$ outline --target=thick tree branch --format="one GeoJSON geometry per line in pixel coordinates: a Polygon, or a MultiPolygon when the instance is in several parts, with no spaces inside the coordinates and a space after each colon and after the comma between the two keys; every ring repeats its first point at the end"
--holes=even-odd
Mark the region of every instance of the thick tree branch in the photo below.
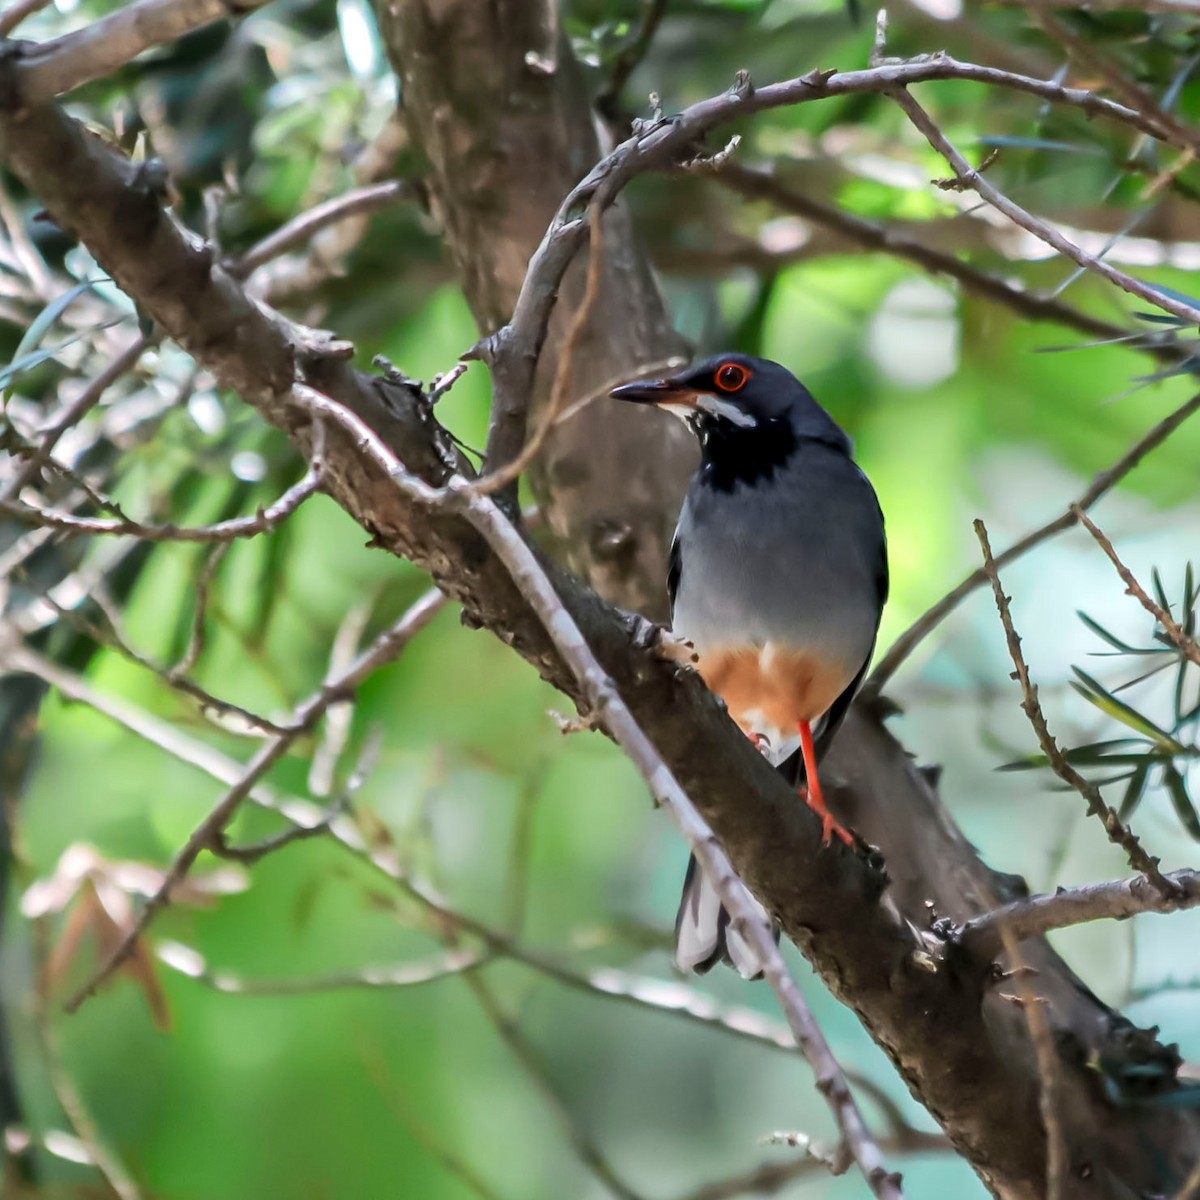
{"type": "Polygon", "coordinates": [[[314,392],[305,397],[318,413],[349,425],[359,445],[373,457],[412,502],[432,506],[440,504],[461,511],[502,561],[521,594],[530,604],[580,688],[585,707],[611,735],[641,773],[656,802],[671,815],[730,916],[730,924],[750,943],[797,1039],[816,1076],[818,1090],[830,1106],[844,1141],[875,1196],[902,1199],[899,1176],[889,1172],[846,1083],[845,1077],[798,986],[785,965],[775,939],[713,833],[681,787],[603,669],[534,553],[496,504],[461,477],[452,477],[439,493],[411,476],[370,430],[314,392]]]}

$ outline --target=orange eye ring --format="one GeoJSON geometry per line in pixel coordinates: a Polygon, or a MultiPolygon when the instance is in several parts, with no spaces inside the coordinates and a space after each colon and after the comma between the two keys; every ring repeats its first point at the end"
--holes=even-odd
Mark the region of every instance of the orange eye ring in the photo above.
{"type": "Polygon", "coordinates": [[[738,363],[730,361],[721,365],[714,374],[714,381],[717,387],[726,392],[732,393],[741,390],[751,378],[751,370],[738,363]]]}

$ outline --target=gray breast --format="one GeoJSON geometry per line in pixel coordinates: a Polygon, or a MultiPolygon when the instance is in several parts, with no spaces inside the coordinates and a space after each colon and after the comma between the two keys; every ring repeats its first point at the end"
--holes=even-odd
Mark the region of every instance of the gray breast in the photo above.
{"type": "Polygon", "coordinates": [[[695,479],[683,508],[677,530],[680,570],[673,610],[674,630],[695,642],[699,653],[721,646],[773,643],[816,651],[857,667],[865,662],[873,646],[882,603],[881,587],[886,575],[883,521],[872,486],[856,465],[840,451],[816,442],[802,443],[788,463],[767,480],[718,492],[695,479]]]}

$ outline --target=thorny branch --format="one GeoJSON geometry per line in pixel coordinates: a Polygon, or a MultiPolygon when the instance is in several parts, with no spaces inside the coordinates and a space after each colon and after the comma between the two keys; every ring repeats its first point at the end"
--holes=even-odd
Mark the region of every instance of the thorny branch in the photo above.
{"type": "Polygon", "coordinates": [[[988,182],[983,173],[969,164],[906,87],[900,86],[888,91],[933,148],[945,158],[954,172],[955,178],[1011,220],[1081,267],[1100,276],[1124,291],[1158,307],[1164,308],[1190,325],[1200,324],[1200,309],[1180,301],[1164,304],[1164,293],[1159,289],[1127,274],[1085,251],[1052,226],[1029,213],[988,182]]]}
{"type": "MultiPolygon", "coordinates": [[[[1161,445],[1189,418],[1200,410],[1200,393],[1198,393],[1154,426],[1111,466],[1096,476],[1091,484],[1078,499],[1068,506],[1066,512],[1021,538],[995,557],[995,566],[999,568],[1021,557],[1034,547],[1077,524],[1076,510],[1087,511],[1138,465],[1152,451],[1161,445]]],[[[897,638],[875,667],[867,682],[876,693],[881,690],[921,641],[969,596],[989,581],[987,569],[982,567],[970,573],[954,588],[933,605],[897,638]]]]}
{"type": "Polygon", "coordinates": [[[1192,351],[1187,347],[1151,334],[1133,335],[1124,327],[1104,320],[1050,296],[1041,295],[979,269],[951,253],[943,251],[878,222],[848,212],[783,183],[773,171],[729,163],[714,177],[718,183],[741,196],[767,202],[778,208],[825,227],[851,242],[909,261],[927,271],[955,280],[963,290],[1004,306],[1032,320],[1049,322],[1074,329],[1098,340],[1128,340],[1131,347],[1168,363],[1182,362],[1192,351]]]}
{"type": "Polygon", "coordinates": [[[971,953],[981,958],[992,958],[1001,950],[1000,932],[1004,927],[1019,941],[1039,936],[1054,930],[1102,919],[1124,920],[1141,913],[1170,913],[1200,905],[1200,873],[1186,868],[1163,876],[1169,889],[1154,886],[1145,875],[1109,882],[1080,885],[1015,901],[968,921],[956,936],[971,953]]]}
{"type": "Polygon", "coordinates": [[[1121,560],[1111,542],[1099,527],[1076,505],[1072,505],[1071,510],[1075,516],[1087,529],[1113,564],[1126,587],[1129,594],[1135,597],[1146,611],[1155,617],[1167,635],[1185,658],[1200,666],[1200,649],[1195,640],[1184,631],[1168,610],[1151,598],[1130,570],[1121,560]]]}
{"type": "Polygon", "coordinates": [[[72,534],[127,536],[150,542],[225,543],[273,531],[321,488],[321,470],[319,460],[315,460],[303,478],[268,507],[259,509],[253,516],[240,517],[206,526],[191,527],[169,524],[147,525],[124,516],[114,519],[83,517],[12,500],[0,500],[0,511],[32,527],[45,527],[72,534]]]}
{"type": "Polygon", "coordinates": [[[1054,772],[1086,801],[1088,813],[1099,817],[1111,841],[1123,849],[1131,865],[1147,877],[1164,898],[1174,899],[1178,893],[1175,884],[1161,873],[1157,859],[1146,852],[1138,839],[1104,800],[1098,788],[1084,777],[1068,762],[1049,729],[1026,664],[1019,637],[1013,624],[1008,598],[1004,593],[984,523],[977,519],[973,524],[984,556],[984,569],[990,582],[1023,699],[1021,705],[1054,772]]]}

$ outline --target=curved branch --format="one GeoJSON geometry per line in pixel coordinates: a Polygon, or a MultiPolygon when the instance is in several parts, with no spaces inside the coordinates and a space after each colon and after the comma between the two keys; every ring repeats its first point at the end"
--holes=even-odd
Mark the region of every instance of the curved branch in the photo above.
{"type": "Polygon", "coordinates": [[[956,934],[956,939],[973,955],[991,958],[1000,952],[1003,927],[1020,940],[1041,936],[1054,930],[1103,919],[1124,920],[1142,913],[1171,913],[1200,905],[1200,872],[1186,869],[1165,874],[1165,878],[1174,890],[1166,892],[1143,875],[1115,881],[1084,885],[1018,900],[966,922],[956,934]]]}
{"type": "Polygon", "coordinates": [[[21,94],[31,101],[45,101],[113,73],[148,49],[175,41],[189,33],[220,20],[242,16],[263,5],[267,0],[139,0],[73,32],[31,48],[23,47],[15,49],[20,58],[21,94]]]}

